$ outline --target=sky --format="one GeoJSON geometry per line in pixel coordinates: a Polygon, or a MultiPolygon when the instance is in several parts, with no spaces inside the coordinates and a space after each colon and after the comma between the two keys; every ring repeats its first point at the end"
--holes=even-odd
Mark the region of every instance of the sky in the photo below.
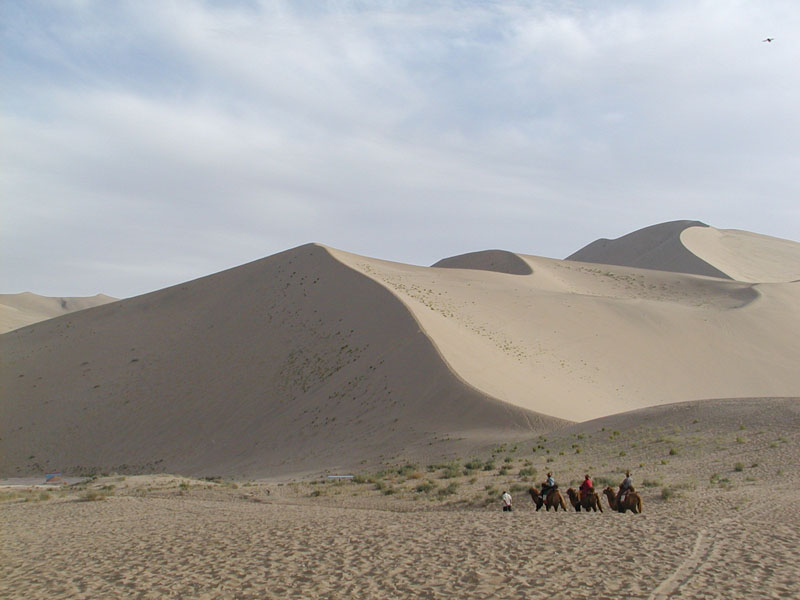
{"type": "Polygon", "coordinates": [[[562,259],[597,238],[614,238],[666,220],[695,219],[713,225],[800,241],[800,4],[797,0],[417,1],[204,1],[200,0],[72,1],[1,0],[0,21],[0,292],[59,296],[133,296],[204,276],[313,241],[376,258],[422,265],[465,252],[496,248],[562,259]]]}

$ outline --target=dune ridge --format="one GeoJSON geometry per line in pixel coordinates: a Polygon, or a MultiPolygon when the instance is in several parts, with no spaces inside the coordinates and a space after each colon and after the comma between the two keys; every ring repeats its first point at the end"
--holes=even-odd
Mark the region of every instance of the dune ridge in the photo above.
{"type": "Polygon", "coordinates": [[[118,299],[102,294],[89,297],[50,297],[42,296],[28,292],[16,294],[0,294],[0,334],[37,322],[45,320],[69,313],[116,301],[118,299]]]}
{"type": "Polygon", "coordinates": [[[602,238],[591,243],[570,255],[564,260],[642,268],[724,278],[731,278],[725,273],[688,250],[681,241],[681,233],[688,228],[702,228],[709,227],[703,222],[687,220],[679,220],[646,227],[613,240],[602,238]]]}
{"type": "Polygon", "coordinates": [[[471,388],[450,372],[404,306],[382,287],[334,259],[325,247],[310,244],[237,268],[160,291],[32,325],[0,336],[5,399],[0,416],[0,473],[7,476],[22,472],[108,470],[166,470],[198,474],[232,473],[250,475],[342,468],[398,453],[447,454],[473,439],[491,438],[495,430],[520,435],[557,426],[562,421],[503,403],[471,388]]]}

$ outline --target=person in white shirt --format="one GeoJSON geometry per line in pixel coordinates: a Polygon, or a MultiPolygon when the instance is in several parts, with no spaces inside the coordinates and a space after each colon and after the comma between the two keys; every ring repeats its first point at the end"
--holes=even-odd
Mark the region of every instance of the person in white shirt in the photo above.
{"type": "Polygon", "coordinates": [[[512,496],[508,491],[504,491],[501,497],[503,504],[503,511],[508,512],[512,511],[512,496]]]}

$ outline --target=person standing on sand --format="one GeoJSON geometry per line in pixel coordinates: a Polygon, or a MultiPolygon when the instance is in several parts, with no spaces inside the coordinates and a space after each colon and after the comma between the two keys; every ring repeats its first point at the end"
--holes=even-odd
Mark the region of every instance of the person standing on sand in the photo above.
{"type": "Polygon", "coordinates": [[[508,491],[504,491],[501,497],[503,504],[503,512],[512,512],[512,496],[508,491]]]}

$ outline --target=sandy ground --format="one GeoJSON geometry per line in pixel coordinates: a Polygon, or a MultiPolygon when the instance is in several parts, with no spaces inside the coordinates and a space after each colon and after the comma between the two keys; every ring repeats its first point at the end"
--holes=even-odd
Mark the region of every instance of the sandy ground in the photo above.
{"type": "Polygon", "coordinates": [[[398,598],[796,598],[800,592],[800,565],[797,560],[800,513],[795,491],[799,482],[797,400],[749,401],[703,406],[694,404],[636,417],[614,417],[574,427],[546,440],[542,435],[520,448],[501,446],[478,462],[493,465],[447,478],[448,465],[418,466],[420,472],[399,469],[334,483],[321,479],[298,481],[209,482],[170,476],[109,476],[48,493],[40,489],[5,488],[0,510],[3,532],[0,595],[10,598],[398,598]],[[623,468],[631,467],[644,504],[644,514],[535,512],[525,490],[552,468],[563,489],[577,482],[588,468],[599,482],[618,479],[623,468]],[[514,490],[515,512],[502,513],[497,498],[503,488],[514,490]],[[415,491],[424,482],[441,491],[455,483],[454,494],[415,491]],[[109,495],[104,501],[87,501],[91,493],[109,495]]]}

